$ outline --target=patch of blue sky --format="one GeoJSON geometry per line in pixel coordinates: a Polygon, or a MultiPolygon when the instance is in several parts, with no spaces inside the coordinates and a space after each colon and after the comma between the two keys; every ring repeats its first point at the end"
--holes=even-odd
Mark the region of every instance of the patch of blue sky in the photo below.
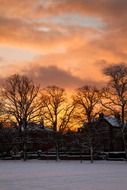
{"type": "Polygon", "coordinates": [[[9,46],[5,45],[0,45],[0,56],[5,62],[8,61],[6,62],[13,61],[22,61],[20,62],[25,61],[29,61],[29,60],[31,61],[37,54],[34,52],[30,51],[26,49],[14,47],[9,46]]]}
{"type": "Polygon", "coordinates": [[[51,16],[39,19],[39,22],[46,22],[50,23],[59,24],[73,26],[86,27],[97,28],[101,28],[105,27],[105,25],[102,21],[102,20],[96,17],[81,15],[72,13],[70,13],[65,14],[57,16],[51,16]]]}

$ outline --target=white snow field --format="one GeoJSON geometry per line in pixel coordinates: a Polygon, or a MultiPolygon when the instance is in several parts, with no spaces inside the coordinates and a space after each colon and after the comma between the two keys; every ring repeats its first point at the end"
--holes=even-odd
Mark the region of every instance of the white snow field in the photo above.
{"type": "Polygon", "coordinates": [[[92,164],[88,161],[83,161],[82,165],[79,161],[58,161],[60,162],[52,161],[30,160],[25,162],[20,160],[15,161],[0,161],[0,190],[127,190],[127,163],[124,161],[96,161],[92,164]]]}

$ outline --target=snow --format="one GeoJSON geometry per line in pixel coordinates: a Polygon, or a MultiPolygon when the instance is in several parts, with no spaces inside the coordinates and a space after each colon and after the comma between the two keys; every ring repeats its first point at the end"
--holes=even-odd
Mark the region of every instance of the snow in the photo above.
{"type": "Polygon", "coordinates": [[[115,117],[111,117],[110,115],[110,117],[104,116],[105,120],[107,120],[112,126],[116,127],[120,127],[120,125],[118,121],[115,117]]]}
{"type": "Polygon", "coordinates": [[[0,190],[127,190],[127,163],[124,161],[96,161],[92,164],[88,161],[84,161],[81,164],[80,161],[51,161],[33,160],[29,160],[25,162],[21,160],[11,161],[0,161],[0,190]]]}

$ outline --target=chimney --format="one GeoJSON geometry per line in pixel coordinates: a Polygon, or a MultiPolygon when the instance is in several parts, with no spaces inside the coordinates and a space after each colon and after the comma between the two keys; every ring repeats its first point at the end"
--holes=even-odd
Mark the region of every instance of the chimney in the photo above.
{"type": "Polygon", "coordinates": [[[99,113],[99,119],[103,119],[104,117],[103,111],[102,113],[99,113]]]}

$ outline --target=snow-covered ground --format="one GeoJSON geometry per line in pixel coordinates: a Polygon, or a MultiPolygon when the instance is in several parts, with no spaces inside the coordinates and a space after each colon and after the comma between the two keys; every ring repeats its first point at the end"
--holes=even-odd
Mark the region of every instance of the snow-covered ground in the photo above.
{"type": "Polygon", "coordinates": [[[124,162],[115,161],[117,162],[105,161],[96,161],[92,164],[88,161],[83,161],[82,165],[79,161],[58,161],[60,162],[52,161],[30,160],[25,162],[16,160],[18,161],[0,161],[0,190],[127,190],[127,163],[123,161],[124,162]]]}

